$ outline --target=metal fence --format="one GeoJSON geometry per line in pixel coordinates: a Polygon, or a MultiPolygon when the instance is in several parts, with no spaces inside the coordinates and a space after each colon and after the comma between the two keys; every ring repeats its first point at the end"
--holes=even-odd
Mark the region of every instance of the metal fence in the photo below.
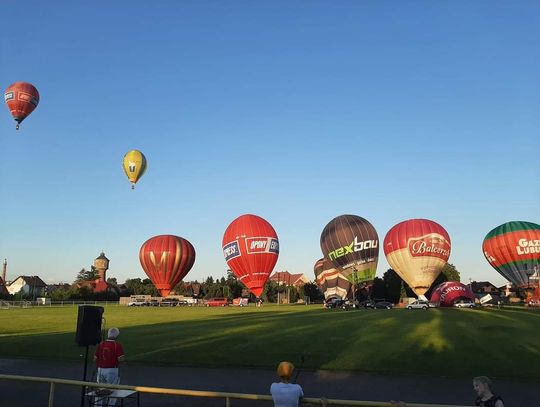
{"type": "MultiPolygon", "coordinates": [[[[107,384],[55,378],[11,375],[6,375],[0,374],[0,380],[41,383],[49,383],[48,407],[54,407],[54,400],[56,385],[65,385],[90,388],[91,389],[130,390],[140,393],[144,393],[164,395],[189,397],[223,399],[225,407],[230,407],[232,400],[254,400],[271,402],[273,398],[269,395],[265,395],[204,391],[151,387],[107,384]]],[[[307,406],[311,405],[318,406],[346,406],[369,407],[391,407],[396,405],[389,402],[362,401],[356,400],[346,400],[304,397],[302,400],[301,406],[307,406]]],[[[407,403],[407,407],[467,407],[465,406],[448,405],[436,404],[423,404],[407,403]]]]}
{"type": "Polygon", "coordinates": [[[7,300],[0,300],[0,309],[19,308],[42,307],[63,307],[68,306],[91,305],[119,305],[118,301],[84,301],[76,300],[56,301],[52,301],[45,303],[43,303],[37,300],[30,301],[26,300],[15,301],[7,300]]]}

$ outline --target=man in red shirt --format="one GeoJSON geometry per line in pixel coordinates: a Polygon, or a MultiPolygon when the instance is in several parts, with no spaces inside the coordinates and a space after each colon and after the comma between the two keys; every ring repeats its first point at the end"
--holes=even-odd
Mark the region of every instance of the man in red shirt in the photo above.
{"type": "MultiPolygon", "coordinates": [[[[124,358],[124,351],[122,345],[118,342],[116,340],[120,333],[118,328],[110,328],[108,331],[108,339],[98,344],[94,358],[98,369],[97,374],[97,382],[102,383],[117,384],[120,382],[119,371],[118,367],[120,363],[124,358]]],[[[109,405],[115,405],[116,399],[109,399],[109,405]]]]}

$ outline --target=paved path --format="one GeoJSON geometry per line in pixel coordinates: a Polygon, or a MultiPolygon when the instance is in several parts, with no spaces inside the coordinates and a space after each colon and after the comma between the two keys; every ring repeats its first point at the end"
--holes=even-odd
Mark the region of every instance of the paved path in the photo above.
{"type": "MultiPolygon", "coordinates": [[[[358,400],[385,401],[392,399],[401,399],[409,402],[466,405],[471,405],[474,398],[471,380],[450,378],[372,376],[359,374],[336,373],[324,371],[301,371],[298,378],[307,397],[321,397],[358,400]]],[[[121,384],[187,389],[262,394],[269,394],[269,386],[275,379],[275,371],[250,369],[222,369],[145,366],[128,364],[121,368],[121,384]]],[[[54,362],[10,359],[0,359],[0,373],[81,380],[83,373],[83,363],[54,362]]],[[[10,381],[0,381],[0,406],[27,407],[46,406],[49,388],[47,384],[27,384],[10,381]]],[[[503,395],[507,407],[539,407],[540,384],[505,380],[495,380],[498,392],[503,395]]],[[[173,406],[225,406],[223,399],[203,399],[141,394],[141,407],[154,406],[166,407],[173,406]]],[[[54,407],[75,407],[80,405],[80,389],[69,386],[57,386],[54,407]]],[[[272,406],[272,402],[232,401],[232,406],[272,406]]],[[[88,377],[93,374],[93,366],[89,368],[88,377]]]]}

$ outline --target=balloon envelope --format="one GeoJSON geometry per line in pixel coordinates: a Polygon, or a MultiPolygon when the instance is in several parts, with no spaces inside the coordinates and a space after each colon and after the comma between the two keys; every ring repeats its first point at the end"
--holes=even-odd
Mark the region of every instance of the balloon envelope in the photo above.
{"type": "Polygon", "coordinates": [[[468,299],[474,302],[475,298],[474,294],[470,288],[470,287],[460,282],[449,281],[442,283],[436,287],[431,296],[431,302],[439,302],[440,306],[449,307],[453,306],[456,301],[462,299],[468,299]]]}
{"type": "Polygon", "coordinates": [[[167,296],[170,292],[186,275],[193,266],[195,259],[195,249],[189,241],[181,237],[172,235],[160,235],[151,238],[144,243],[140,249],[139,256],[141,265],[145,272],[163,297],[167,296]]]}
{"type": "Polygon", "coordinates": [[[129,180],[132,184],[133,189],[136,182],[143,176],[146,170],[147,166],[146,158],[143,153],[138,150],[132,150],[125,154],[123,161],[123,168],[125,173],[129,180]]]}
{"type": "Polygon", "coordinates": [[[13,117],[18,124],[17,127],[26,117],[32,113],[39,103],[40,96],[38,91],[32,84],[25,82],[16,82],[8,87],[5,92],[5,101],[13,117]]]}
{"type": "Polygon", "coordinates": [[[425,219],[412,219],[400,223],[392,227],[385,237],[384,242],[384,250],[388,263],[396,272],[411,288],[418,295],[424,295],[428,290],[445,265],[450,255],[451,246],[450,237],[444,228],[436,222],[425,219]]]}
{"type": "Polygon", "coordinates": [[[371,223],[362,217],[354,215],[342,215],[335,218],[328,223],[323,230],[320,239],[320,244],[322,252],[325,258],[329,259],[336,268],[340,270],[345,277],[352,283],[372,282],[375,277],[377,265],[379,249],[379,242],[377,232],[371,223]]]}
{"type": "Polygon", "coordinates": [[[277,235],[273,227],[264,219],[255,215],[247,214],[239,217],[232,222],[225,231],[222,242],[223,253],[228,266],[238,278],[252,293],[258,297],[262,294],[265,284],[277,261],[279,253],[279,243],[277,235]]]}
{"type": "Polygon", "coordinates": [[[343,299],[347,298],[351,288],[351,284],[339,270],[337,270],[329,260],[324,258],[317,261],[314,266],[314,273],[316,278],[316,282],[318,286],[323,293],[326,300],[333,297],[343,299]]]}
{"type": "Polygon", "coordinates": [[[482,246],[484,254],[488,262],[505,278],[517,286],[525,286],[529,284],[531,279],[539,279],[540,259],[540,225],[531,222],[519,221],[511,221],[503,224],[495,228],[488,233],[485,238],[482,246]]]}

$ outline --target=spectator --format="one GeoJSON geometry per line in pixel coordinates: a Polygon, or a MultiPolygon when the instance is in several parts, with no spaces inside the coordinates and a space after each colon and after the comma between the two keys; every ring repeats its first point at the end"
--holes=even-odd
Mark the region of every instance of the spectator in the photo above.
{"type": "MultiPolygon", "coordinates": [[[[100,383],[116,384],[120,383],[119,370],[119,364],[124,358],[124,351],[122,345],[116,340],[120,333],[118,328],[110,328],[108,331],[108,339],[100,343],[97,347],[94,359],[98,368],[97,373],[97,382],[100,383]]],[[[113,398],[108,401],[108,406],[114,406],[117,400],[113,398]]]]}
{"type": "Polygon", "coordinates": [[[294,364],[284,361],[279,363],[277,370],[277,376],[281,379],[279,383],[272,383],[270,390],[274,403],[274,407],[298,407],[300,398],[304,395],[301,386],[290,382],[294,369],[294,364]]]}
{"type": "Polygon", "coordinates": [[[475,402],[475,406],[494,407],[504,407],[504,404],[502,398],[493,394],[493,388],[492,381],[488,377],[484,376],[478,376],[473,379],[473,387],[477,395],[475,402]]]}

